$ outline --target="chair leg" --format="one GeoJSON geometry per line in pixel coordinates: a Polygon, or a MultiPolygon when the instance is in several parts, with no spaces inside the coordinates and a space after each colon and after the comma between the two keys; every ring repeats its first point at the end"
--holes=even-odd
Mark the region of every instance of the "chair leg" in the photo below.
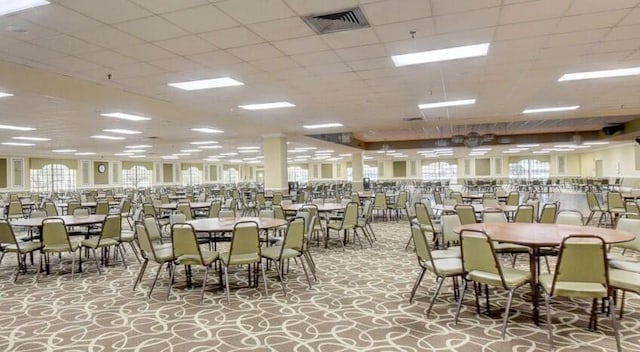
{"type": "Polygon", "coordinates": [[[304,273],[309,285],[309,289],[313,288],[312,287],[311,281],[309,276],[304,262],[306,261],[302,258],[300,258],[300,262],[302,266],[304,273]]]}
{"type": "Polygon", "coordinates": [[[550,345],[552,351],[555,351],[555,347],[553,339],[551,320],[550,301],[550,296],[546,293],[543,295],[545,296],[546,312],[547,317],[548,337],[550,345]]]}
{"type": "Polygon", "coordinates": [[[260,266],[262,273],[265,289],[265,293],[268,298],[269,293],[268,292],[268,284],[266,279],[266,275],[264,266],[261,261],[257,264],[260,266]]]}
{"type": "Polygon", "coordinates": [[[228,274],[228,270],[226,265],[223,265],[225,282],[226,288],[227,304],[231,303],[230,302],[230,296],[228,274]]]}
{"type": "Polygon", "coordinates": [[[509,291],[507,304],[505,308],[504,316],[503,320],[502,339],[504,340],[505,338],[507,325],[508,323],[509,312],[511,307],[512,302],[513,294],[516,288],[515,287],[509,290],[509,291]]]}
{"type": "Polygon", "coordinates": [[[468,283],[466,279],[463,278],[463,282],[462,293],[460,294],[460,298],[457,307],[454,321],[457,326],[457,324],[458,320],[462,304],[465,292],[467,288],[468,283]]]}
{"type": "Polygon", "coordinates": [[[39,263],[36,271],[35,282],[38,283],[39,276],[43,263],[43,255],[44,255],[42,251],[41,250],[39,257],[39,263]]]}
{"type": "Polygon", "coordinates": [[[148,263],[148,259],[145,259],[141,266],[140,271],[134,283],[132,291],[135,291],[137,286],[141,281],[145,271],[148,263]]]}
{"type": "Polygon", "coordinates": [[[279,261],[274,260],[274,265],[281,283],[282,290],[285,297],[287,296],[286,290],[286,286],[285,282],[283,278],[281,268],[282,270],[283,266],[282,260],[277,260],[279,261]]]}
{"type": "Polygon", "coordinates": [[[136,248],[133,242],[129,242],[131,249],[132,247],[132,252],[133,252],[139,264],[141,263],[140,257],[136,248]]]}
{"type": "Polygon", "coordinates": [[[201,293],[200,298],[200,304],[202,304],[205,290],[206,284],[209,268],[209,266],[206,266],[203,280],[201,293]]]}
{"type": "Polygon", "coordinates": [[[428,309],[426,313],[426,317],[428,317],[432,309],[434,303],[437,298],[442,286],[445,279],[445,277],[438,277],[439,281],[438,285],[429,305],[428,309]]]}
{"type": "MultiPolygon", "coordinates": [[[[151,295],[153,291],[159,276],[159,275],[162,270],[163,265],[164,267],[164,263],[161,263],[157,270],[157,272],[154,279],[148,295],[148,298],[151,298],[151,295]]],[[[170,266],[170,263],[167,263],[168,266],[170,266]]]]}
{"type": "Polygon", "coordinates": [[[98,276],[102,275],[101,274],[101,271],[99,261],[98,263],[96,251],[93,247],[92,249],[92,251],[94,258],[94,260],[96,265],[98,276]]]}
{"type": "Polygon", "coordinates": [[[406,244],[405,249],[406,250],[408,250],[409,247],[412,242],[413,238],[412,236],[409,236],[409,238],[406,244]]]}
{"type": "Polygon", "coordinates": [[[127,265],[124,251],[124,247],[120,245],[117,245],[117,247],[116,251],[119,250],[120,250],[122,258],[122,262],[125,269],[127,269],[127,265]]]}
{"type": "Polygon", "coordinates": [[[409,303],[412,303],[416,292],[423,278],[426,271],[426,268],[423,267],[416,280],[412,289],[409,301],[409,303]]]}
{"type": "Polygon", "coordinates": [[[169,282],[166,298],[167,302],[168,301],[172,290],[172,286],[174,281],[175,271],[177,265],[173,265],[172,269],[171,267],[169,282]]]}
{"type": "Polygon", "coordinates": [[[26,268],[26,256],[23,260],[20,253],[18,252],[16,252],[17,258],[17,266],[14,277],[13,281],[14,285],[17,281],[18,276],[22,266],[23,261],[26,268]]]}
{"type": "Polygon", "coordinates": [[[612,327],[614,334],[614,335],[616,342],[616,347],[618,352],[619,352],[623,349],[621,349],[621,345],[617,324],[615,315],[615,301],[614,301],[612,296],[608,297],[610,311],[610,315],[612,327]]]}

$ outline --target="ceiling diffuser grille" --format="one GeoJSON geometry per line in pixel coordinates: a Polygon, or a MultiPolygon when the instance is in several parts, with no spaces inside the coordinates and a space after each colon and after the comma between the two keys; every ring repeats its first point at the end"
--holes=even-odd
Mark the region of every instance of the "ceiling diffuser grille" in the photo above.
{"type": "Polygon", "coordinates": [[[359,7],[354,8],[344,11],[319,15],[305,16],[301,18],[317,33],[322,34],[364,28],[370,25],[359,7]]]}

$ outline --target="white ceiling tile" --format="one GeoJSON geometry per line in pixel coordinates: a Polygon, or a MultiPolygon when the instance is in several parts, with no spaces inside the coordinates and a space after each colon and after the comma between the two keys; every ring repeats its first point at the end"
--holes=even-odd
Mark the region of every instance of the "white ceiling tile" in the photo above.
{"type": "Polygon", "coordinates": [[[228,52],[246,61],[250,61],[271,58],[278,57],[283,55],[280,51],[270,44],[266,43],[251,45],[243,47],[235,48],[228,49],[228,52]]]}
{"type": "Polygon", "coordinates": [[[174,12],[163,15],[164,18],[184,29],[192,33],[202,33],[232,27],[237,25],[237,22],[212,5],[208,5],[202,6],[174,12]]]}
{"type": "Polygon", "coordinates": [[[259,1],[249,0],[229,0],[215,3],[216,6],[235,19],[243,24],[248,24],[272,20],[291,17],[295,15],[282,0],[263,0],[259,1]]]}
{"type": "Polygon", "coordinates": [[[64,33],[74,33],[79,32],[102,25],[102,23],[76,12],[63,7],[55,3],[50,4],[50,5],[33,8],[28,11],[20,12],[17,16],[21,18],[37,24],[41,26],[49,27],[64,33]]]}
{"type": "Polygon", "coordinates": [[[495,28],[483,28],[474,30],[458,32],[432,36],[385,43],[385,46],[390,55],[395,55],[423,51],[448,48],[482,43],[491,42],[494,36],[495,28]]]}
{"type": "Polygon", "coordinates": [[[104,50],[100,51],[89,53],[83,55],[83,59],[101,66],[109,67],[113,67],[121,65],[130,64],[138,60],[136,60],[130,57],[121,54],[111,50],[104,50]]]}
{"type": "Polygon", "coordinates": [[[472,1],[464,0],[431,0],[433,10],[433,14],[437,16],[480,9],[500,6],[500,0],[476,0],[472,1]]]}
{"type": "MultiPolygon", "coordinates": [[[[132,75],[143,77],[148,76],[153,76],[162,74],[167,71],[157,67],[144,62],[134,62],[136,63],[120,65],[115,68],[112,79],[114,80],[118,80],[120,76],[125,77],[132,75]]],[[[140,84],[145,84],[141,80],[140,84]]]]}
{"type": "Polygon", "coordinates": [[[616,11],[612,11],[582,15],[563,17],[558,26],[556,32],[559,33],[592,29],[611,27],[617,23],[629,12],[625,10],[618,10],[616,11]]]}
{"type": "Polygon", "coordinates": [[[56,51],[40,46],[25,42],[15,42],[9,47],[2,47],[2,50],[6,50],[11,54],[18,57],[27,58],[30,60],[40,62],[47,62],[51,60],[56,60],[59,58],[66,56],[66,54],[56,51]]]}
{"type": "Polygon", "coordinates": [[[217,48],[208,42],[202,39],[197,36],[190,35],[188,36],[170,39],[162,41],[158,41],[153,44],[155,44],[178,55],[183,56],[207,52],[213,51],[217,48]]]}
{"type": "Polygon", "coordinates": [[[0,28],[5,29],[0,37],[9,37],[23,41],[30,41],[41,38],[53,36],[61,34],[60,32],[36,24],[18,17],[13,16],[0,16],[0,28]],[[10,28],[14,28],[17,30],[23,29],[28,32],[12,32],[10,28]]]}
{"type": "Polygon", "coordinates": [[[394,67],[393,63],[390,57],[384,57],[380,58],[376,58],[353,61],[347,62],[347,65],[354,71],[360,71],[394,67]]]}
{"type": "Polygon", "coordinates": [[[320,1],[298,0],[285,0],[289,7],[294,10],[297,14],[302,15],[321,14],[340,11],[357,6],[356,0],[326,0],[320,1]]]}
{"type": "Polygon", "coordinates": [[[368,45],[349,48],[339,49],[335,51],[343,60],[348,61],[354,61],[363,59],[380,57],[385,56],[389,56],[385,48],[382,44],[376,44],[372,45],[368,45]]]}
{"type": "Polygon", "coordinates": [[[308,53],[306,54],[292,55],[292,59],[304,66],[319,65],[325,63],[332,63],[341,62],[341,59],[332,51],[322,51],[324,52],[308,53]]]}
{"type": "Polygon", "coordinates": [[[32,41],[32,43],[41,46],[67,54],[75,54],[86,53],[94,51],[98,51],[103,48],[100,47],[64,34],[43,38],[32,41]]]}
{"type": "Polygon", "coordinates": [[[571,0],[543,0],[539,1],[532,1],[505,6],[501,9],[500,20],[500,24],[507,24],[532,21],[560,17],[565,13],[571,4],[571,0]]]}
{"type": "Polygon", "coordinates": [[[137,5],[127,0],[111,0],[107,1],[99,0],[60,0],[59,3],[63,6],[67,7],[83,14],[103,23],[111,24],[146,17],[152,15],[152,13],[137,5]]]}
{"type": "Polygon", "coordinates": [[[123,31],[147,41],[156,41],[178,37],[184,36],[188,33],[164,19],[160,17],[147,17],[147,18],[126,22],[115,25],[115,27],[123,31]]]}
{"type": "Polygon", "coordinates": [[[619,24],[620,25],[625,25],[640,24],[640,7],[638,7],[630,12],[619,24]]]}
{"type": "Polygon", "coordinates": [[[255,44],[262,43],[264,40],[245,27],[236,27],[232,28],[200,34],[201,37],[220,48],[225,49],[250,45],[255,44]]]}
{"type": "Polygon", "coordinates": [[[108,26],[104,26],[93,29],[79,32],[74,34],[74,36],[89,42],[109,49],[119,47],[131,46],[142,42],[140,39],[116,29],[108,26]]]}
{"type": "Polygon", "coordinates": [[[316,35],[306,37],[273,42],[272,44],[280,50],[287,55],[301,54],[306,53],[327,50],[328,46],[316,35]]]}
{"type": "Polygon", "coordinates": [[[114,49],[115,51],[128,56],[135,58],[142,61],[148,61],[171,58],[175,56],[175,54],[159,47],[153,44],[143,43],[145,44],[139,44],[129,47],[118,48],[114,49]]]}
{"type": "Polygon", "coordinates": [[[199,63],[208,67],[215,67],[219,65],[227,65],[237,63],[243,61],[238,58],[222,50],[218,50],[220,51],[216,51],[188,56],[188,58],[199,63]]]}
{"type": "Polygon", "coordinates": [[[428,17],[432,16],[431,15],[430,1],[404,1],[400,2],[393,0],[387,0],[363,5],[362,7],[365,15],[369,22],[374,25],[378,25],[428,17]]]}
{"type": "Polygon", "coordinates": [[[309,36],[316,34],[298,17],[292,17],[285,19],[281,19],[273,21],[264,22],[248,25],[248,26],[252,31],[268,41],[274,41],[295,38],[309,36]]]}
{"type": "Polygon", "coordinates": [[[272,58],[260,60],[252,61],[250,63],[263,70],[268,71],[276,71],[280,70],[291,69],[299,67],[298,64],[288,57],[278,57],[276,58],[272,58]]]}
{"type": "Polygon", "coordinates": [[[338,32],[326,34],[321,37],[331,48],[336,49],[379,43],[379,40],[371,27],[357,30],[338,32]]]}
{"type": "Polygon", "coordinates": [[[346,72],[350,72],[351,68],[345,64],[341,62],[335,62],[337,63],[332,63],[319,65],[307,66],[307,68],[311,73],[318,74],[339,73],[346,72]]]}
{"type": "Polygon", "coordinates": [[[526,38],[551,34],[558,22],[558,19],[551,19],[549,20],[535,21],[503,25],[499,26],[496,31],[495,40],[506,40],[526,38]]]}
{"type": "Polygon", "coordinates": [[[200,70],[204,70],[204,67],[198,63],[181,57],[175,57],[167,59],[155,60],[148,62],[154,66],[159,67],[170,72],[192,72],[200,70]]]}
{"type": "Polygon", "coordinates": [[[573,15],[582,14],[605,11],[620,9],[629,9],[638,6],[640,2],[639,0],[618,0],[612,1],[590,0],[582,0],[578,1],[574,1],[572,5],[566,15],[573,15]]]}
{"type": "Polygon", "coordinates": [[[51,65],[56,66],[61,68],[67,72],[74,72],[81,71],[94,70],[99,68],[99,66],[81,59],[71,56],[67,56],[49,60],[46,62],[51,65]]]}
{"type": "Polygon", "coordinates": [[[382,42],[388,42],[398,40],[404,40],[412,37],[411,31],[415,32],[414,37],[423,37],[435,35],[435,26],[432,18],[427,18],[416,20],[396,23],[385,25],[380,25],[373,28],[382,42]]]}
{"type": "Polygon", "coordinates": [[[608,31],[608,29],[595,29],[597,30],[592,30],[549,35],[548,39],[547,46],[563,46],[588,43],[593,43],[599,41],[608,31]]]}
{"type": "MultiPolygon", "coordinates": [[[[621,40],[635,38],[640,38],[640,25],[631,25],[629,26],[621,26],[611,29],[607,35],[605,36],[604,40],[608,41],[613,40],[621,40]]],[[[636,45],[636,49],[640,48],[640,44],[636,45]]]]}
{"type": "Polygon", "coordinates": [[[435,18],[435,25],[437,33],[446,33],[466,30],[480,28],[492,27],[497,25],[499,14],[499,8],[489,8],[487,9],[471,11],[449,15],[437,16],[435,18]]]}
{"type": "Polygon", "coordinates": [[[174,0],[130,0],[135,3],[145,8],[154,13],[159,14],[165,13],[197,6],[203,5],[208,3],[207,0],[182,0],[178,1],[174,0]]]}

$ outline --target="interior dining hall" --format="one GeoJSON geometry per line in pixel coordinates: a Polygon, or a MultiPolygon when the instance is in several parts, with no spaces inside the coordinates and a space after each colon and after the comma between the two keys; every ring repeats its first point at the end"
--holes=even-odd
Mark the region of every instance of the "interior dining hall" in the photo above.
{"type": "Polygon", "coordinates": [[[0,0],[0,351],[149,351],[156,352],[247,351],[494,351],[640,351],[640,0],[0,0]]]}

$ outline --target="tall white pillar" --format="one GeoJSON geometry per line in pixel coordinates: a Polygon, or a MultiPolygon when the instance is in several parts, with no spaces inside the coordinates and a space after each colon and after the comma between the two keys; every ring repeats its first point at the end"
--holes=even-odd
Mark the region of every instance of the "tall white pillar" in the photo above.
{"type": "Polygon", "coordinates": [[[363,152],[353,152],[351,158],[352,156],[352,179],[353,177],[352,186],[352,190],[357,192],[358,191],[364,191],[363,184],[363,152]]]}
{"type": "Polygon", "coordinates": [[[287,144],[285,136],[278,134],[274,135],[267,135],[263,136],[264,172],[264,189],[270,191],[288,191],[287,152],[287,144]]]}

